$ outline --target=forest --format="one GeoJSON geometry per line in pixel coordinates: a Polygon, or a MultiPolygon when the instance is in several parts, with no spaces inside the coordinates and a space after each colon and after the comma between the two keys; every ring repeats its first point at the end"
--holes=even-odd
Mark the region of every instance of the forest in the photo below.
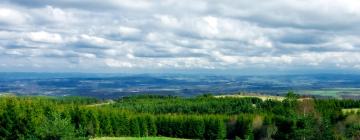
{"type": "Polygon", "coordinates": [[[87,139],[97,137],[137,137],[160,136],[193,139],[206,139],[267,140],[274,139],[278,140],[299,139],[305,140],[360,139],[360,112],[353,111],[347,112],[341,110],[360,108],[360,100],[319,99],[299,96],[289,91],[284,100],[262,100],[256,97],[240,98],[233,98],[229,97],[217,98],[209,94],[189,98],[173,96],[143,95],[124,97],[109,101],[86,97],[13,96],[9,95],[0,97],[0,139],[47,139],[51,140],[66,139],[87,139]]]}

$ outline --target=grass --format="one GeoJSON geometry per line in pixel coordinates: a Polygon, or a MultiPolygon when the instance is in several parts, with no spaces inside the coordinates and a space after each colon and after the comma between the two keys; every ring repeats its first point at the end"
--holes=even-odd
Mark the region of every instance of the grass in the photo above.
{"type": "Polygon", "coordinates": [[[217,98],[234,97],[232,98],[247,98],[249,97],[254,98],[258,98],[264,101],[267,100],[274,100],[281,101],[285,99],[286,98],[282,96],[278,96],[264,95],[248,95],[237,94],[233,95],[224,95],[214,96],[217,98]]]}
{"type": "Polygon", "coordinates": [[[350,109],[342,109],[342,112],[345,113],[356,113],[360,112],[360,108],[352,108],[350,109]]]}
{"type": "Polygon", "coordinates": [[[337,90],[309,90],[307,91],[301,91],[300,94],[305,95],[314,95],[323,96],[327,96],[337,98],[341,97],[339,96],[339,92],[341,91],[337,90]]]}
{"type": "Polygon", "coordinates": [[[86,106],[90,107],[94,107],[107,105],[115,103],[116,102],[112,100],[108,100],[108,101],[101,103],[88,105],[86,106]]]}
{"type": "Polygon", "coordinates": [[[360,89],[358,88],[327,88],[329,89],[312,90],[307,90],[299,91],[299,94],[304,95],[312,95],[325,96],[332,97],[336,98],[341,99],[341,95],[358,96],[360,96],[360,89]]]}
{"type": "Polygon", "coordinates": [[[186,140],[184,139],[177,138],[161,137],[103,137],[99,138],[93,138],[89,140],[186,140]]]}

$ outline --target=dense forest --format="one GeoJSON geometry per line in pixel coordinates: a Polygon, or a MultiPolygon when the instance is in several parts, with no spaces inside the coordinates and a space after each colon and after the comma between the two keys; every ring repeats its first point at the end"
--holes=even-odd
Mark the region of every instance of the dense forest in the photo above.
{"type": "Polygon", "coordinates": [[[290,92],[284,100],[262,100],[258,98],[233,98],[229,97],[223,98],[218,98],[211,95],[204,95],[192,98],[185,98],[181,97],[148,95],[127,97],[120,98],[113,101],[99,100],[94,98],[76,97],[50,97],[6,96],[0,97],[0,139],[87,139],[93,137],[113,137],[130,136],[134,137],[161,136],[194,139],[262,139],[266,140],[273,139],[285,140],[292,139],[322,140],[341,139],[360,139],[360,112],[343,112],[341,109],[360,108],[360,100],[354,100],[301,98],[290,92]]]}

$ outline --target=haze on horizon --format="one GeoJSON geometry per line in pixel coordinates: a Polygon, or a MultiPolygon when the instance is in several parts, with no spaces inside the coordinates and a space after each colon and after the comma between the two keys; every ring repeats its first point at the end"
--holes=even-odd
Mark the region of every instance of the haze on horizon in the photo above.
{"type": "Polygon", "coordinates": [[[228,0],[116,0],[94,0],[88,1],[58,0],[54,1],[32,0],[1,0],[0,5],[0,71],[10,72],[19,71],[48,72],[170,72],[178,71],[185,72],[210,72],[217,71],[247,73],[284,73],[298,72],[302,73],[321,72],[343,72],[360,73],[360,1],[356,0],[273,0],[269,1],[255,0],[242,0],[238,1],[228,0]]]}

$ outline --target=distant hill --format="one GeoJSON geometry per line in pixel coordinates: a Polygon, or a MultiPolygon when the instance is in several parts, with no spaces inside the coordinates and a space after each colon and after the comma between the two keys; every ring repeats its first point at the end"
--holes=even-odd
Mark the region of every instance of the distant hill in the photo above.
{"type": "Polygon", "coordinates": [[[181,74],[139,74],[135,75],[125,74],[97,74],[75,73],[0,73],[0,92],[7,92],[14,93],[18,95],[39,95],[62,96],[76,95],[77,96],[89,96],[101,98],[114,98],[132,95],[143,94],[169,95],[184,96],[195,96],[200,94],[209,93],[221,95],[221,94],[238,93],[242,92],[249,93],[258,93],[272,95],[281,95],[289,91],[295,91],[300,94],[305,95],[340,98],[360,98],[360,75],[338,74],[294,75],[279,75],[257,76],[242,76],[220,75],[203,75],[181,74]]]}

